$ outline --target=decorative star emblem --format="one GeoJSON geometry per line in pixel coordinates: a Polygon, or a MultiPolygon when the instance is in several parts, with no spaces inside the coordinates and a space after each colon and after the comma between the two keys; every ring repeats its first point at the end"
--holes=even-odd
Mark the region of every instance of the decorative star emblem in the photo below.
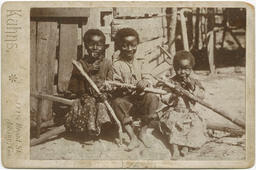
{"type": "Polygon", "coordinates": [[[10,74],[9,77],[9,81],[11,81],[13,83],[17,81],[17,75],[15,74],[10,74]]]}

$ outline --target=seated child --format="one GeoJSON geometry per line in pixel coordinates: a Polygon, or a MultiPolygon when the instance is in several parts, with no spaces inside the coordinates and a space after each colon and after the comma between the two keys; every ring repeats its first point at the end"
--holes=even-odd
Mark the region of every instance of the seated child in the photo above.
{"type": "MultiPolygon", "coordinates": [[[[98,96],[96,93],[87,81],[80,73],[78,69],[74,66],[68,89],[70,98],[78,98],[78,107],[73,107],[69,113],[67,113],[66,118],[65,126],[67,132],[78,135],[82,137],[90,135],[90,137],[95,137],[99,135],[101,131],[101,126],[106,123],[110,122],[110,118],[108,114],[107,110],[105,106],[102,102],[102,96],[98,96]]],[[[105,37],[102,31],[95,29],[90,29],[85,33],[84,38],[84,44],[88,54],[83,58],[79,60],[84,70],[90,77],[99,88],[103,86],[104,80],[108,80],[112,79],[111,64],[112,63],[108,63],[105,57],[105,49],[108,47],[105,43],[105,37]]]]}
{"type": "Polygon", "coordinates": [[[121,122],[125,130],[130,138],[130,142],[127,147],[127,151],[130,151],[138,147],[139,147],[139,141],[136,135],[132,125],[134,120],[135,115],[142,118],[142,127],[139,133],[138,137],[143,143],[146,147],[150,147],[151,144],[146,133],[149,125],[155,114],[155,112],[158,107],[159,99],[157,95],[150,93],[141,94],[145,88],[150,86],[150,83],[143,74],[142,70],[137,61],[136,55],[137,47],[139,43],[139,37],[138,32],[131,28],[123,28],[118,31],[115,37],[115,44],[117,51],[113,56],[113,80],[122,83],[132,84],[137,87],[137,91],[130,91],[126,89],[117,89],[116,94],[112,101],[112,105],[115,112],[118,118],[121,122]]]}
{"type": "MultiPolygon", "coordinates": [[[[176,159],[183,154],[187,153],[189,148],[199,148],[207,141],[206,126],[204,121],[200,114],[193,110],[193,107],[196,103],[187,97],[179,94],[167,87],[161,85],[163,89],[169,92],[168,95],[161,96],[162,102],[170,106],[170,107],[161,113],[160,120],[160,129],[162,133],[166,136],[171,147],[172,157],[174,159],[176,159]]],[[[194,57],[190,52],[184,51],[178,51],[174,57],[173,62],[174,68],[176,75],[171,78],[167,78],[167,81],[174,83],[179,86],[188,91],[194,95],[202,99],[204,98],[204,89],[199,81],[191,77],[192,69],[195,63],[194,57]]]]}

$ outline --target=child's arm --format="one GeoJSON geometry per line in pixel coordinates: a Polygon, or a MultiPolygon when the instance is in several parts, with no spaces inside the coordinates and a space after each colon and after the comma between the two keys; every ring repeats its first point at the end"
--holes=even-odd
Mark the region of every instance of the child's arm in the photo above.
{"type": "Polygon", "coordinates": [[[188,87],[190,92],[194,94],[193,95],[201,99],[204,99],[205,95],[205,90],[203,86],[202,85],[198,80],[194,79],[191,78],[188,83],[188,87]]]}

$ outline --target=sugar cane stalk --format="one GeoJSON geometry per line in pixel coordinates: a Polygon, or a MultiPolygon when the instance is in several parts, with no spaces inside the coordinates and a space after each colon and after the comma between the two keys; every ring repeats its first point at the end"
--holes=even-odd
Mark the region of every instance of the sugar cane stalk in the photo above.
{"type": "MultiPolygon", "coordinates": [[[[131,84],[123,83],[121,83],[113,81],[105,81],[105,83],[110,85],[120,87],[124,87],[130,89],[136,89],[136,86],[131,84]]],[[[163,94],[161,95],[166,94],[167,94],[167,92],[163,90],[154,88],[146,88],[145,87],[144,92],[148,92],[158,94],[163,94]]]]}
{"type": "Polygon", "coordinates": [[[208,103],[202,100],[190,93],[184,89],[180,87],[179,87],[174,84],[170,82],[167,82],[161,79],[155,77],[155,79],[164,84],[178,93],[184,95],[188,97],[194,101],[199,103],[204,106],[212,110],[223,117],[229,120],[238,126],[243,129],[245,129],[245,122],[241,119],[232,117],[231,115],[224,111],[215,107],[208,103]]]}
{"type": "MultiPolygon", "coordinates": [[[[72,62],[80,72],[86,79],[94,90],[95,90],[98,95],[101,95],[102,94],[96,85],[93,81],[84,70],[81,65],[80,63],[75,60],[72,61],[74,62],[72,62]]],[[[120,144],[122,144],[122,127],[120,122],[116,116],[114,111],[106,99],[104,102],[104,103],[107,108],[109,111],[111,115],[114,119],[116,123],[118,126],[118,128],[120,144]]]]}

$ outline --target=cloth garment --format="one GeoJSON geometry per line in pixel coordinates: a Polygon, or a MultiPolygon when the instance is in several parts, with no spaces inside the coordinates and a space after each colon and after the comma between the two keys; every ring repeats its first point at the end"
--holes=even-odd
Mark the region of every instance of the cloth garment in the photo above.
{"type": "Polygon", "coordinates": [[[133,119],[131,118],[141,118],[143,123],[146,123],[155,117],[155,111],[157,110],[159,102],[159,98],[155,94],[149,93],[145,94],[141,96],[137,95],[129,95],[115,98],[112,102],[112,105],[115,112],[118,118],[121,122],[121,123],[125,125],[126,124],[132,123],[133,119]]]}
{"type": "MultiPolygon", "coordinates": [[[[167,138],[170,144],[176,144],[181,146],[185,146],[193,148],[198,148],[202,146],[208,139],[205,120],[202,118],[198,112],[194,111],[195,102],[191,100],[185,96],[182,96],[169,89],[169,97],[165,98],[167,96],[162,96],[161,100],[162,99],[164,103],[168,102],[169,107],[168,107],[158,114],[160,118],[160,130],[167,138]]],[[[195,80],[196,79],[191,79],[196,88],[192,92],[194,95],[202,99],[204,94],[204,89],[199,81],[195,80]]],[[[178,85],[182,86],[177,77],[178,76],[174,76],[170,81],[174,82],[178,85]]],[[[168,90],[168,87],[162,87],[166,90],[168,90]]],[[[184,87],[184,89],[189,90],[184,87]]]]}
{"type": "MultiPolygon", "coordinates": [[[[138,115],[143,117],[142,121],[146,122],[154,115],[159,103],[159,98],[157,95],[150,93],[145,93],[144,95],[140,95],[130,90],[121,88],[117,90],[112,101],[112,106],[116,114],[120,121],[124,124],[133,122],[131,116],[136,116],[138,115]]],[[[122,57],[118,56],[114,56],[113,63],[113,80],[118,82],[136,85],[139,80],[143,79],[147,79],[143,74],[141,67],[135,58],[132,62],[125,61],[122,57]]]]}
{"type": "MultiPolygon", "coordinates": [[[[106,123],[111,122],[111,120],[108,114],[108,111],[104,104],[100,102],[99,97],[92,87],[91,87],[89,83],[80,73],[76,68],[74,68],[72,74],[70,81],[69,87],[69,91],[76,96],[79,100],[77,106],[71,108],[70,112],[67,113],[66,118],[65,126],[67,131],[73,133],[81,133],[89,135],[98,136],[101,131],[101,126],[106,123]]],[[[102,86],[104,80],[109,80],[112,78],[111,65],[103,61],[99,71],[95,71],[92,66],[92,65],[87,62],[85,59],[79,61],[82,65],[84,70],[90,77],[98,87],[102,86]]]]}

